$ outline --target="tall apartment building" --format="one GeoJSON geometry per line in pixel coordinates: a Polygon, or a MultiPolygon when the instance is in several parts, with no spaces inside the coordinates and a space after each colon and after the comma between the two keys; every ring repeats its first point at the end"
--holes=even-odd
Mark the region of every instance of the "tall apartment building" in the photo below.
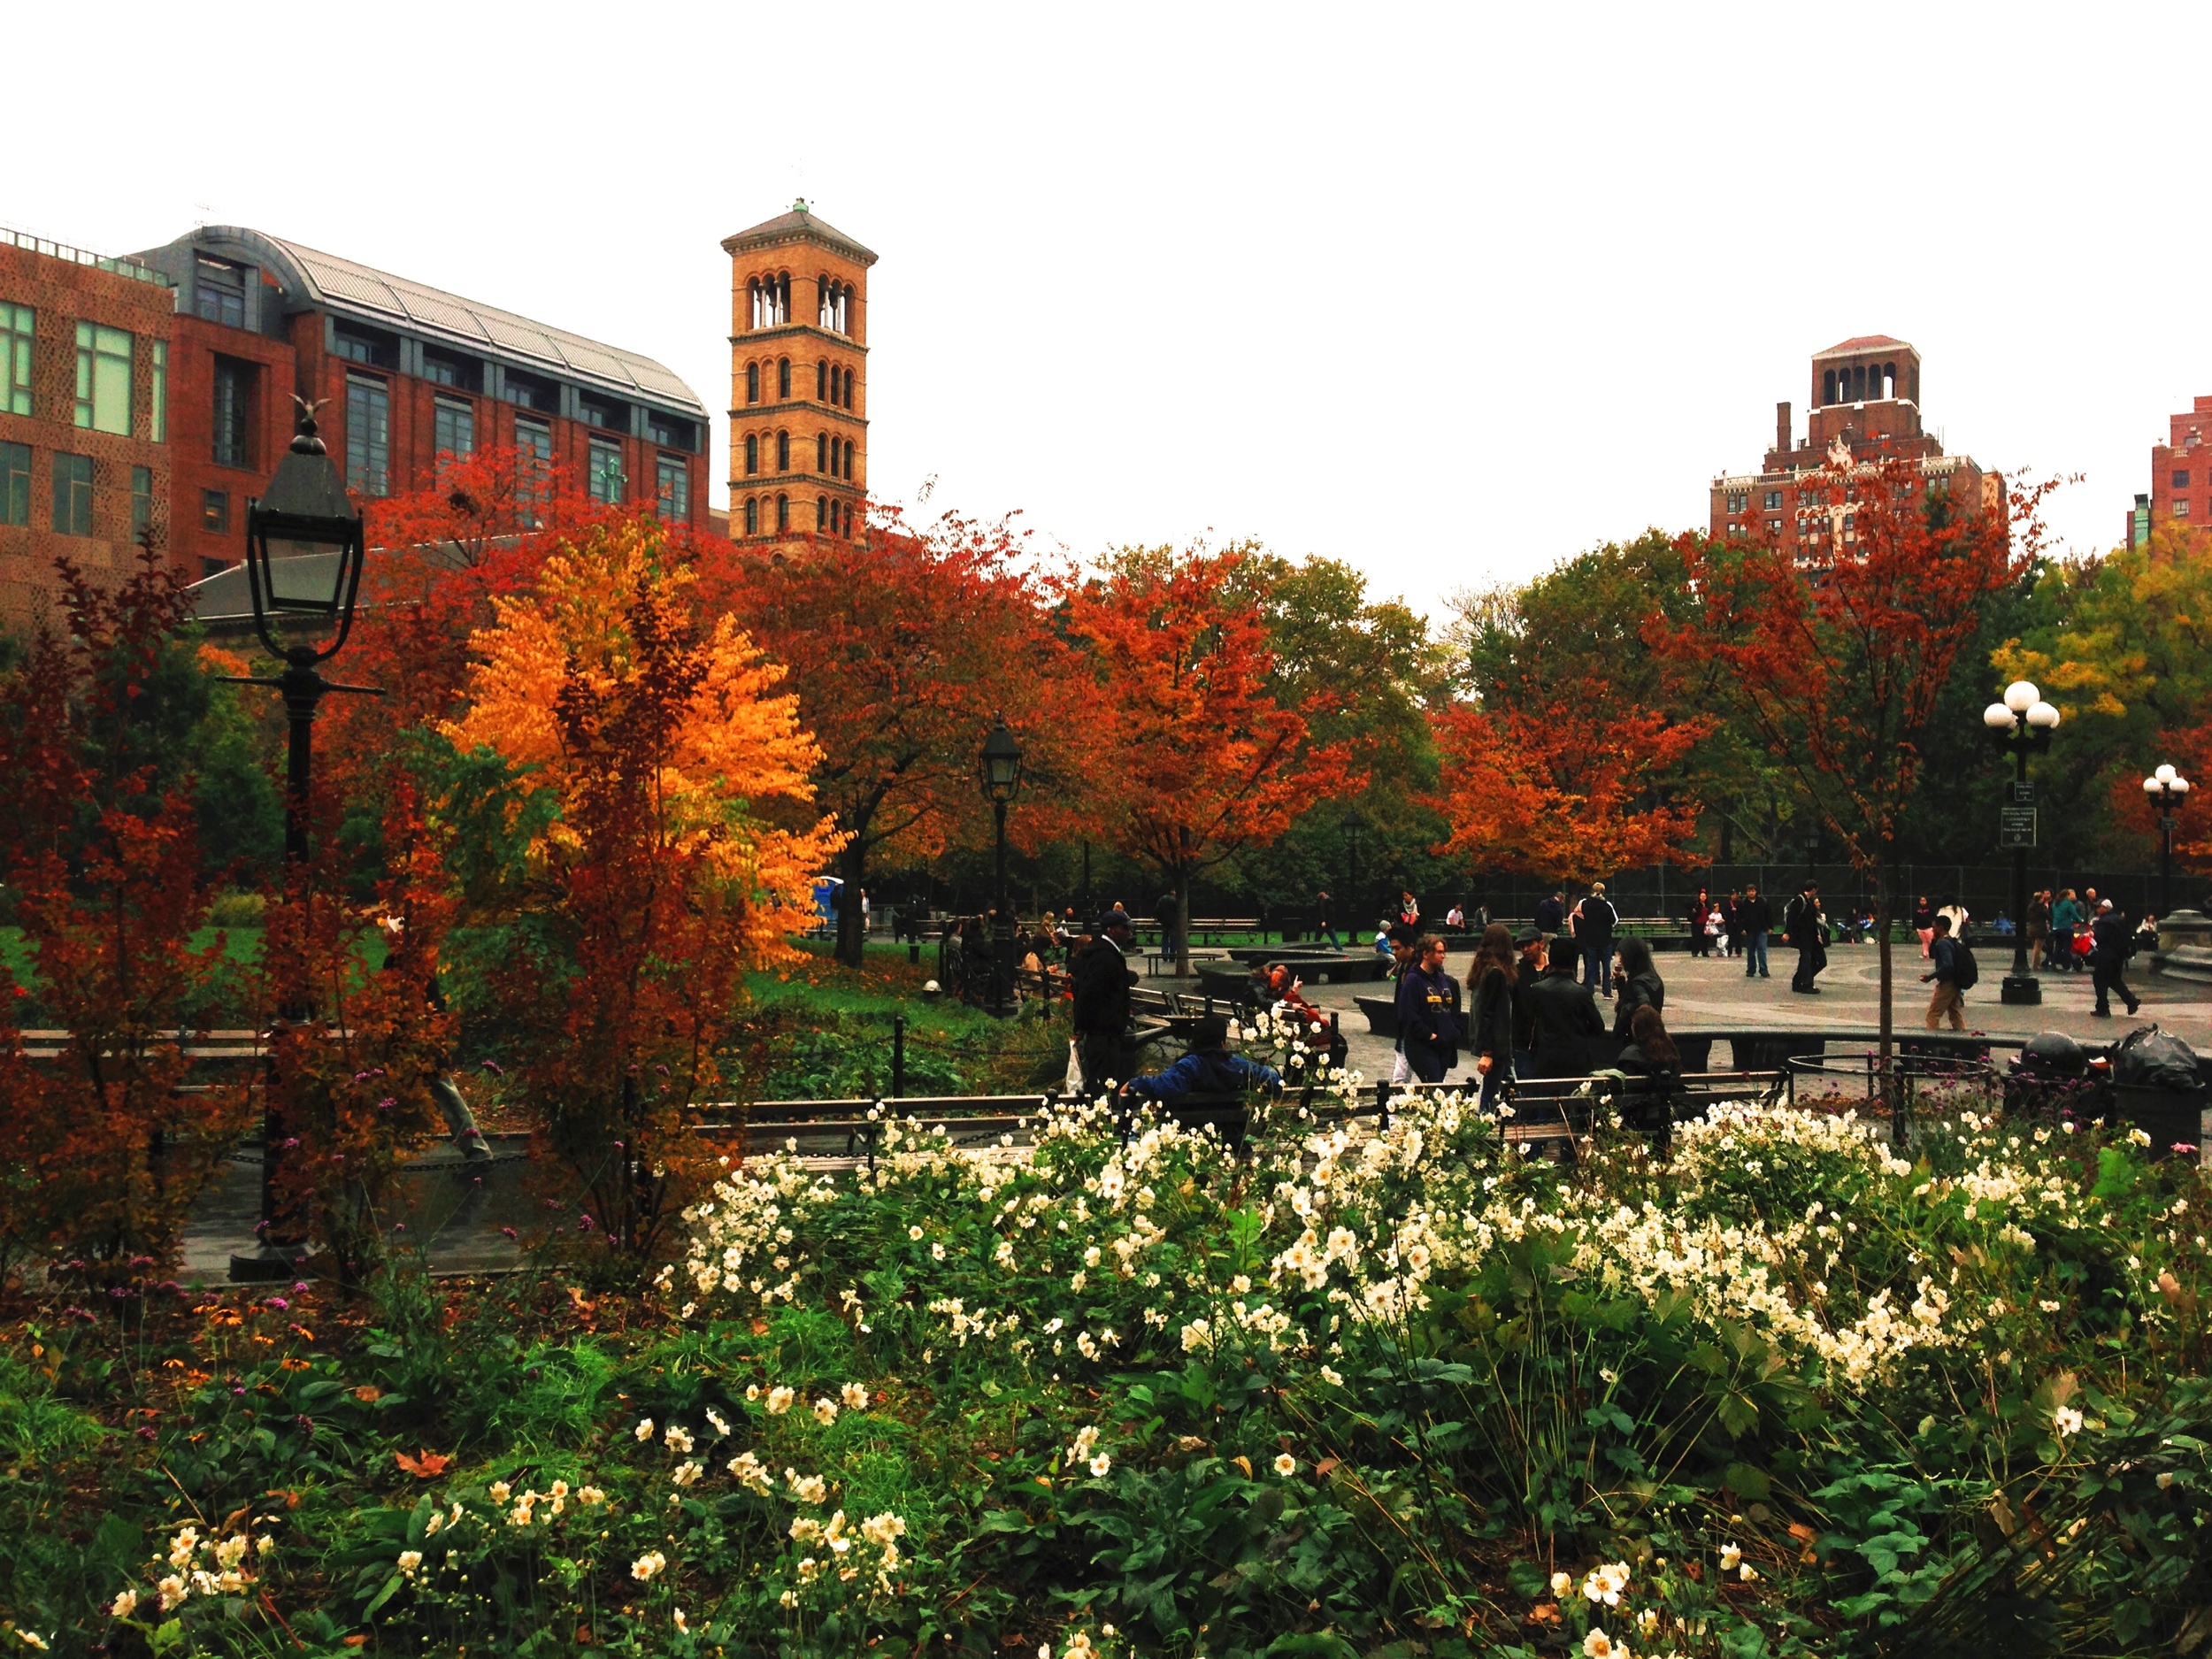
{"type": "Polygon", "coordinates": [[[731,235],[720,244],[733,259],[730,535],[740,541],[810,531],[849,537],[864,529],[867,470],[866,370],[867,273],[878,256],[821,220],[803,199],[788,212],[731,235]]]}
{"type": "Polygon", "coordinates": [[[1913,461],[1929,489],[1941,489],[1978,510],[2003,508],[2002,474],[1984,470],[1970,457],[1946,455],[1940,438],[1924,429],[1921,414],[1921,356],[1909,343],[1884,335],[1854,337],[1814,355],[1811,360],[1810,411],[1803,442],[1793,442],[1791,403],[1777,403],[1776,440],[1756,472],[1716,477],[1710,481],[1709,534],[1717,540],[1746,537],[1764,531],[1801,562],[1820,563],[1856,536],[1851,501],[1820,500],[1820,488],[1802,482],[1809,473],[1838,464],[1867,465],[1896,457],[1913,461]]]}
{"type": "Polygon", "coordinates": [[[134,559],[135,536],[150,526],[159,545],[167,530],[171,484],[167,417],[173,299],[167,279],[140,263],[101,256],[0,229],[0,626],[21,626],[50,607],[59,589],[54,560],[65,553],[95,581],[119,581],[134,559]]]}
{"type": "Polygon", "coordinates": [[[2212,448],[2207,445],[2207,431],[2212,431],[2212,396],[2198,396],[2190,412],[2170,415],[2169,442],[2151,448],[2151,492],[2135,496],[2136,507],[2128,514],[2125,546],[2147,545],[2153,526],[2169,524],[2180,527],[2212,526],[2212,448]]]}
{"type": "Polygon", "coordinates": [[[211,574],[242,557],[245,506],[265,487],[293,431],[293,394],[324,401],[319,426],[353,492],[368,498],[410,491],[434,479],[439,456],[510,445],[563,466],[601,501],[657,503],[665,516],[699,527],[706,524],[708,411],[678,375],[653,359],[253,229],[206,226],[136,257],[175,287],[172,383],[174,545],[192,575],[211,574]]]}

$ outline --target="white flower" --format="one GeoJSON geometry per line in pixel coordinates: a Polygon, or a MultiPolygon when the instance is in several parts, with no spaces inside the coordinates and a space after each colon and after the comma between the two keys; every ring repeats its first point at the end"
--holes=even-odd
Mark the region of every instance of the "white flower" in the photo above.
{"type": "Polygon", "coordinates": [[[1342,1386],[1345,1379],[1332,1367],[1325,1364],[1319,1368],[1318,1373],[1325,1382],[1333,1386],[1342,1386]]]}
{"type": "Polygon", "coordinates": [[[693,1438],[689,1432],[678,1425],[670,1424],[664,1433],[664,1443],[673,1451],[680,1455],[689,1453],[693,1448],[693,1438]]]}
{"type": "Polygon", "coordinates": [[[1103,1478],[1109,1471],[1111,1466],[1111,1459],[1109,1454],[1101,1453],[1092,1458],[1088,1466],[1091,1473],[1094,1477],[1103,1478]]]}
{"type": "Polygon", "coordinates": [[[603,1490],[592,1486],[586,1486],[579,1490],[577,1494],[580,1502],[587,1506],[596,1506],[606,1502],[606,1496],[603,1490]]]}
{"type": "Polygon", "coordinates": [[[767,1396],[766,1409],[770,1415],[780,1415],[788,1410],[796,1396],[794,1389],[780,1386],[772,1389],[767,1396]]]}
{"type": "Polygon", "coordinates": [[[2084,1416],[2078,1409],[2065,1406],[2054,1408],[2053,1416],[2054,1428],[2059,1435],[2078,1434],[2084,1425],[2084,1416]]]}
{"type": "Polygon", "coordinates": [[[703,1472],[703,1465],[695,1461],[687,1460],[674,1472],[672,1478],[678,1487],[687,1487],[696,1482],[703,1472]]]}
{"type": "Polygon", "coordinates": [[[1292,1455],[1286,1453],[1278,1455],[1274,1461],[1274,1468],[1277,1474],[1286,1479],[1295,1473],[1297,1467],[1297,1461],[1292,1455]]]}
{"type": "Polygon", "coordinates": [[[488,1489],[488,1494],[495,1504],[503,1504],[511,1494],[511,1488],[509,1483],[503,1480],[494,1482],[488,1489]]]}
{"type": "Polygon", "coordinates": [[[1594,1626],[1585,1636],[1582,1647],[1586,1659],[1631,1659],[1626,1647],[1615,1643],[1601,1628],[1594,1626]]]}
{"type": "Polygon", "coordinates": [[[1573,1576],[1564,1571],[1555,1571],[1550,1577],[1550,1588],[1555,1595],[1565,1596],[1573,1588],[1573,1576]]]}
{"type": "Polygon", "coordinates": [[[836,1401],[825,1396],[815,1401],[811,1408],[812,1413],[822,1425],[827,1425],[834,1422],[839,1413],[839,1407],[836,1401]]]}
{"type": "MultiPolygon", "coordinates": [[[[730,1424],[713,1409],[710,1408],[705,1414],[710,1425],[714,1428],[717,1438],[726,1437],[730,1432],[730,1424]]],[[[563,1483],[556,1482],[554,1490],[556,1496],[565,1495],[563,1483]]]]}
{"type": "Polygon", "coordinates": [[[117,1594],[111,1606],[111,1617],[119,1619],[127,1617],[135,1610],[138,1601],[138,1594],[134,1589],[127,1587],[117,1594]]]}
{"type": "Polygon", "coordinates": [[[795,1471],[787,1467],[785,1472],[786,1481],[801,1502],[818,1505],[825,1502],[827,1491],[826,1479],[819,1476],[800,1477],[795,1471]]]}
{"type": "Polygon", "coordinates": [[[411,1576],[420,1565],[423,1559],[422,1552],[411,1549],[400,1553],[396,1559],[397,1569],[403,1575],[411,1576]]]}
{"type": "Polygon", "coordinates": [[[688,1623],[684,1611],[680,1608],[673,1611],[673,1621],[675,1627],[680,1633],[688,1633],[688,1623]]]}
{"type": "Polygon", "coordinates": [[[27,1629],[19,1628],[17,1633],[26,1645],[38,1651],[49,1651],[49,1644],[47,1640],[35,1632],[27,1629]]]}
{"type": "Polygon", "coordinates": [[[1748,1583],[1758,1581],[1759,1576],[1750,1563],[1747,1562],[1741,1563],[1739,1569],[1740,1578],[1744,1582],[1748,1583]]]}
{"type": "Polygon", "coordinates": [[[641,1443],[648,1441],[652,1438],[656,1426],[653,1419],[649,1417],[642,1419],[638,1423],[634,1431],[634,1438],[641,1443]]]}
{"type": "Polygon", "coordinates": [[[1719,1564],[1723,1572],[1734,1571],[1741,1558],[1742,1552],[1739,1545],[1732,1542],[1724,1546],[1720,1553],[1719,1564]]]}
{"type": "Polygon", "coordinates": [[[631,1570],[632,1578],[640,1582],[648,1581],[666,1569],[666,1559],[661,1552],[651,1550],[634,1562],[631,1570]]]}
{"type": "Polygon", "coordinates": [[[188,1592],[182,1579],[174,1574],[160,1578],[157,1586],[161,1610],[168,1611],[188,1598],[188,1592]]]}
{"type": "Polygon", "coordinates": [[[924,1230],[918,1225],[909,1226],[909,1236],[910,1240],[918,1240],[924,1236],[924,1230]]]}
{"type": "Polygon", "coordinates": [[[941,1262],[945,1259],[946,1253],[944,1246],[941,1241],[933,1241],[931,1248],[931,1253],[933,1259],[941,1262]]]}
{"type": "Polygon", "coordinates": [[[868,1390],[858,1382],[848,1382],[841,1386],[841,1394],[843,1403],[848,1408],[857,1410],[865,1409],[869,1401],[868,1390]]]}

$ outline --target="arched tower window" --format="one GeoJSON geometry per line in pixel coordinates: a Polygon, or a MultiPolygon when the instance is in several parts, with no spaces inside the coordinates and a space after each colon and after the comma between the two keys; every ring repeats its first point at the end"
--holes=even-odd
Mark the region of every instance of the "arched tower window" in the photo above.
{"type": "Polygon", "coordinates": [[[776,436],[776,467],[779,473],[787,472],[790,467],[789,452],[789,435],[787,431],[779,431],[776,436]]]}
{"type": "Polygon", "coordinates": [[[1837,373],[1832,369],[1824,372],[1823,380],[1822,402],[1824,406],[1833,405],[1837,401],[1837,373]]]}
{"type": "Polygon", "coordinates": [[[759,403],[761,385],[760,365],[756,362],[746,365],[746,400],[749,404],[759,403]]]}
{"type": "Polygon", "coordinates": [[[757,434],[747,434],[744,441],[744,473],[749,476],[757,474],[759,468],[759,440],[757,434]]]}
{"type": "Polygon", "coordinates": [[[818,360],[817,370],[817,388],[815,396],[818,402],[826,403],[831,401],[829,366],[826,360],[818,360]]]}
{"type": "Polygon", "coordinates": [[[817,520],[816,528],[818,533],[826,529],[828,519],[828,506],[827,498],[824,496],[817,496],[817,520]]]}
{"type": "Polygon", "coordinates": [[[830,469],[828,464],[828,439],[826,434],[818,433],[818,445],[816,468],[818,472],[827,473],[830,469]]]}
{"type": "Polygon", "coordinates": [[[789,358],[779,359],[778,369],[778,396],[780,400],[788,400],[791,396],[791,366],[789,358]]]}
{"type": "Polygon", "coordinates": [[[818,276],[818,292],[819,296],[818,323],[819,326],[840,334],[849,334],[849,320],[852,289],[845,283],[833,280],[825,273],[818,276]]]}
{"type": "Polygon", "coordinates": [[[772,276],[753,279],[748,285],[750,303],[750,326],[756,329],[783,326],[789,322],[789,275],[787,272],[772,276]]]}
{"type": "Polygon", "coordinates": [[[854,405],[854,394],[855,380],[853,369],[848,368],[843,373],[842,405],[850,410],[854,405]]]}
{"type": "Polygon", "coordinates": [[[854,469],[856,447],[853,442],[849,440],[843,443],[843,456],[842,476],[849,480],[854,478],[854,469]]]}
{"type": "Polygon", "coordinates": [[[1896,365],[1892,363],[1884,365],[1882,396],[1886,399],[1893,399],[1897,396],[1898,382],[1896,365]]]}
{"type": "Polygon", "coordinates": [[[743,503],[743,520],[744,533],[748,535],[757,535],[759,528],[758,500],[749,496],[743,503]]]}
{"type": "Polygon", "coordinates": [[[787,533],[789,529],[789,497],[786,495],[779,494],[776,498],[777,518],[777,528],[780,533],[787,533]]]}

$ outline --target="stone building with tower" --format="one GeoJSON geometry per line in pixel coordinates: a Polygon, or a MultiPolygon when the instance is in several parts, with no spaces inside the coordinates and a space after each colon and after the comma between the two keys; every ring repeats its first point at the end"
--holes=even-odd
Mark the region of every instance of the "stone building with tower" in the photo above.
{"type": "Polygon", "coordinates": [[[1824,500],[1808,475],[1840,464],[1869,465],[1897,458],[1913,462],[1928,489],[1943,491],[1977,511],[2003,509],[2002,474],[1983,469],[1970,457],[1947,455],[1940,438],[1924,426],[1921,398],[1922,362],[1911,344],[1886,335],[1855,336],[1814,355],[1810,364],[1809,411],[1801,442],[1795,436],[1791,403],[1777,403],[1775,440],[1756,472],[1715,477],[1709,487],[1709,533],[1715,540],[1741,539],[1766,533],[1802,564],[1822,564],[1856,537],[1851,503],[1824,500]]]}
{"type": "Polygon", "coordinates": [[[864,529],[867,474],[866,363],[867,274],[878,256],[818,218],[803,199],[790,211],[731,235],[720,244],[732,258],[733,299],[730,429],[730,536],[738,542],[806,533],[851,538],[864,529]]]}

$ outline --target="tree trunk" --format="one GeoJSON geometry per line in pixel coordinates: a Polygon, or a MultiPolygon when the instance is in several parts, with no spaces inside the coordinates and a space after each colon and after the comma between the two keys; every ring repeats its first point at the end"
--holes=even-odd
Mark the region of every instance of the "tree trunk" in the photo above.
{"type": "Polygon", "coordinates": [[[1891,1114],[1893,1145],[1901,1147],[1906,1141],[1902,1090],[1893,1072],[1893,972],[1892,939],[1894,881],[1891,865],[1886,857],[1877,866],[1876,913],[1879,975],[1878,1053],[1885,1102],[1891,1114]]]}
{"type": "Polygon", "coordinates": [[[1178,978],[1187,978],[1190,972],[1189,927],[1190,919],[1189,881],[1187,872],[1179,870],[1176,873],[1176,971],[1178,978]]]}
{"type": "Polygon", "coordinates": [[[841,851],[838,866],[844,883],[838,894],[836,959],[845,965],[856,968],[864,964],[865,933],[859,903],[865,865],[866,849],[857,837],[841,851]]]}

